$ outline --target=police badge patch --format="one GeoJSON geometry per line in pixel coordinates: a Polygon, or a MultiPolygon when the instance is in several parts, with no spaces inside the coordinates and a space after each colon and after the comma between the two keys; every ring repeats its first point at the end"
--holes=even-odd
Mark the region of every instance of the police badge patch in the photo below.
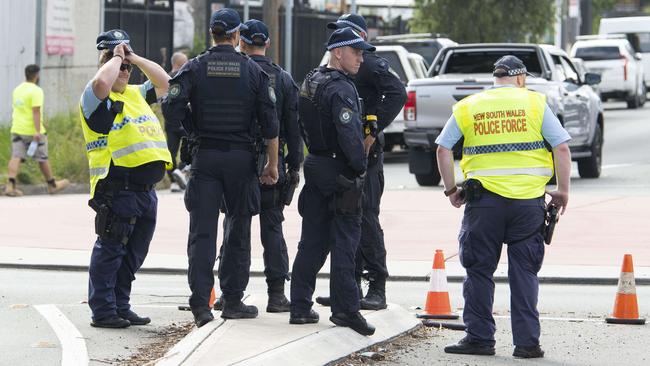
{"type": "Polygon", "coordinates": [[[354,113],[351,109],[347,108],[342,108],[339,115],[339,119],[341,123],[346,124],[352,120],[353,114],[354,113]]]}
{"type": "Polygon", "coordinates": [[[171,98],[177,97],[180,93],[180,85],[178,84],[172,84],[169,88],[169,89],[168,93],[171,98]]]}
{"type": "Polygon", "coordinates": [[[268,89],[270,100],[274,103],[276,103],[276,96],[274,90],[270,85],[268,89]]]}

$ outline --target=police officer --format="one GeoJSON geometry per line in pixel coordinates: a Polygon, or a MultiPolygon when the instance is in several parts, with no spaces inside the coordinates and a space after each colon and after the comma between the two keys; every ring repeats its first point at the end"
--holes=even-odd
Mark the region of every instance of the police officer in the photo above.
{"type": "Polygon", "coordinates": [[[241,300],[249,279],[250,261],[250,228],[252,216],[259,212],[260,198],[259,180],[270,185],[277,183],[278,123],[275,108],[275,96],[267,75],[257,63],[234,49],[239,39],[240,29],[245,29],[237,12],[227,7],[213,13],[210,22],[211,34],[216,45],[197,57],[190,60],[170,82],[169,96],[166,101],[167,115],[181,122],[187,113],[187,102],[191,105],[191,125],[186,128],[195,145],[190,178],[185,195],[185,205],[190,214],[190,230],[188,242],[189,272],[189,284],[192,294],[189,301],[197,326],[201,326],[214,319],[208,304],[214,282],[213,271],[216,255],[216,239],[219,210],[223,201],[225,205],[227,224],[224,231],[224,246],[219,279],[224,301],[221,317],[226,319],[253,318],[259,313],[256,307],[245,305],[241,300]],[[267,143],[268,163],[261,173],[256,168],[256,148],[260,147],[255,138],[258,132],[267,143]]]}
{"type": "Polygon", "coordinates": [[[117,29],[101,33],[97,39],[97,49],[101,50],[100,67],[94,78],[87,84],[80,101],[80,116],[90,170],[90,206],[96,211],[95,228],[98,237],[93,248],[89,269],[89,296],[88,303],[92,311],[92,327],[123,328],[132,325],[144,325],[150,322],[149,317],[141,317],[131,310],[129,304],[132,281],[145,258],[155,229],[157,210],[157,198],[153,186],[164,177],[165,169],[171,167],[171,158],[160,123],[149,106],[167,92],[169,77],[159,65],[135,54],[129,45],[130,39],[125,31],[117,29]],[[141,85],[128,85],[132,66],[137,66],[150,80],[141,85]]]}
{"type": "Polygon", "coordinates": [[[301,87],[299,106],[302,128],[309,153],[305,161],[305,184],[300,194],[298,208],[302,219],[302,234],[292,272],[290,324],[317,323],[320,317],[312,308],[312,297],[318,272],[331,251],[330,287],[332,315],[329,319],[336,325],[348,327],[363,335],[372,335],[375,330],[359,312],[359,289],[354,277],[355,256],[361,233],[361,199],[367,160],[364,148],[358,93],[350,76],[356,74],[363,60],[362,50],[374,50],[373,46],[365,42],[359,34],[349,27],[334,31],[328,40],[327,47],[331,54],[328,65],[319,67],[308,74],[301,87]]]}
{"type": "Polygon", "coordinates": [[[276,98],[276,110],[279,122],[279,147],[278,166],[279,176],[277,184],[271,186],[265,185],[260,185],[261,193],[260,229],[261,240],[264,250],[263,254],[266,280],[268,288],[268,298],[267,312],[288,312],[290,304],[284,293],[284,282],[289,279],[287,246],[282,233],[283,211],[287,190],[291,188],[295,189],[299,181],[299,172],[303,157],[303,148],[298,121],[298,87],[288,73],[265,56],[266,50],[270,44],[269,32],[267,26],[259,20],[250,20],[244,23],[247,29],[241,31],[240,43],[240,50],[244,52],[264,70],[269,76],[270,84],[274,89],[276,98]],[[287,157],[284,156],[285,144],[287,149],[287,157]]]}
{"type": "MultiPolygon", "coordinates": [[[[364,143],[368,157],[368,166],[364,189],[363,210],[360,245],[356,255],[356,280],[359,285],[363,271],[367,269],[367,277],[369,281],[369,288],[366,296],[361,299],[361,308],[371,310],[386,309],[385,283],[389,274],[386,265],[386,254],[383,231],[379,221],[380,202],[384,187],[383,164],[383,154],[384,136],[382,131],[391,123],[403,107],[407,97],[404,85],[394,73],[389,70],[389,62],[370,51],[364,51],[363,56],[364,61],[354,79],[358,92],[363,101],[364,143]]],[[[327,24],[329,29],[337,29],[350,27],[358,32],[367,41],[367,26],[363,17],[356,14],[344,14],[335,22],[327,24]]],[[[329,298],[319,296],[316,301],[329,307],[329,298]]]]}
{"type": "MultiPolygon", "coordinates": [[[[171,192],[180,192],[186,189],[187,184],[187,180],[183,172],[185,167],[182,161],[177,165],[177,157],[181,143],[186,134],[180,123],[172,123],[171,119],[165,118],[165,131],[173,165],[171,169],[167,171],[171,184],[170,188],[171,192]]],[[[187,56],[181,52],[175,52],[171,58],[171,63],[172,69],[169,74],[172,79],[180,70],[180,69],[188,60],[187,56]]],[[[162,112],[166,112],[164,108],[162,112]]]]}
{"type": "Polygon", "coordinates": [[[453,113],[436,142],[438,146],[437,158],[446,193],[454,207],[466,206],[459,238],[461,263],[467,271],[463,292],[465,303],[463,319],[467,327],[467,336],[457,343],[444,348],[447,353],[495,355],[495,325],[492,313],[494,290],[493,274],[497,267],[503,243],[508,244],[508,272],[511,295],[511,315],[515,357],[528,358],[543,357],[544,353],[539,345],[540,327],[537,305],[539,283],[537,274],[541,267],[545,250],[541,230],[545,220],[545,188],[555,169],[558,185],[557,191],[546,191],[551,197],[550,204],[564,212],[568,201],[571,158],[567,142],[570,137],[548,106],[545,95],[525,89],[526,68],[521,60],[514,56],[507,55],[498,60],[494,67],[495,87],[465,98],[454,106],[453,113]],[[460,165],[466,180],[460,190],[455,185],[452,146],[464,136],[463,155],[460,165]],[[545,147],[551,145],[553,154],[545,147]]]}

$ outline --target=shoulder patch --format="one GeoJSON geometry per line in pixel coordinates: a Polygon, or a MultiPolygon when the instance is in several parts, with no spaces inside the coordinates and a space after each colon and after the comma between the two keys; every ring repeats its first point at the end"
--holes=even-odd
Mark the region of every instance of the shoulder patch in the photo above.
{"type": "Polygon", "coordinates": [[[269,97],[273,103],[276,103],[276,97],[275,92],[273,88],[274,87],[269,86],[268,89],[269,97]]]}
{"type": "Polygon", "coordinates": [[[339,120],[342,124],[346,124],[350,122],[352,120],[353,114],[354,112],[349,108],[342,108],[339,115],[339,120]]]}
{"type": "Polygon", "coordinates": [[[388,63],[385,59],[380,57],[379,59],[378,57],[377,65],[381,68],[387,70],[389,68],[389,64],[388,63]]]}
{"type": "Polygon", "coordinates": [[[168,91],[168,95],[172,98],[177,97],[180,93],[180,85],[178,84],[171,84],[168,91]]]}

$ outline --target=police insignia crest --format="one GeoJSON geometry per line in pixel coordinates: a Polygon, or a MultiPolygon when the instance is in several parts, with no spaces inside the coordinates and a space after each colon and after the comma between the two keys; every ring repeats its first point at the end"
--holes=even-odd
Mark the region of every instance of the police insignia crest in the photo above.
{"type": "Polygon", "coordinates": [[[270,85],[268,89],[270,100],[274,103],[276,103],[276,96],[274,90],[270,85]]]}
{"type": "Polygon", "coordinates": [[[174,97],[178,96],[180,93],[180,87],[178,84],[174,84],[169,87],[169,91],[168,92],[169,96],[173,98],[174,97]]]}
{"type": "Polygon", "coordinates": [[[339,115],[339,119],[341,123],[346,124],[351,121],[353,115],[353,111],[351,109],[347,108],[342,108],[340,113],[339,115]]]}

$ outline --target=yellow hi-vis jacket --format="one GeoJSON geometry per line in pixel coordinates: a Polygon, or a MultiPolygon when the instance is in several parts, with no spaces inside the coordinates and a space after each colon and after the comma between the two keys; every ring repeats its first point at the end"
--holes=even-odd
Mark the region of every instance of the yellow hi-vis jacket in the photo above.
{"type": "Polygon", "coordinates": [[[463,156],[460,163],[465,179],[478,179],[485,189],[507,198],[522,199],[536,198],[544,195],[545,186],[553,175],[553,162],[551,153],[547,150],[541,132],[544,111],[546,104],[546,97],[542,94],[522,88],[502,87],[487,90],[468,97],[454,105],[453,114],[464,137],[463,156]]]}
{"type": "Polygon", "coordinates": [[[111,129],[107,135],[98,133],[90,129],[80,108],[81,118],[87,156],[89,162],[90,184],[90,194],[93,198],[95,190],[98,181],[106,177],[112,160],[115,166],[131,168],[155,161],[162,161],[166,163],[166,168],[171,170],[171,156],[167,146],[165,135],[156,116],[141,94],[138,86],[128,85],[123,93],[110,92],[109,97],[112,103],[119,102],[124,103],[122,112],[116,115],[111,129]]]}

